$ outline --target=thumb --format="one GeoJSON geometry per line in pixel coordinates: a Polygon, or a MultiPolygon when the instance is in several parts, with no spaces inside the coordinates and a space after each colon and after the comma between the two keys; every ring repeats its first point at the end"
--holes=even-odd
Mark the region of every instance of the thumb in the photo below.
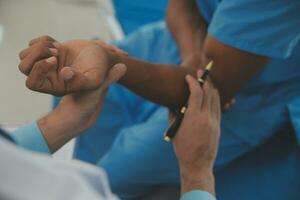
{"type": "Polygon", "coordinates": [[[119,64],[114,65],[110,70],[108,73],[107,77],[104,82],[102,88],[105,89],[107,88],[112,84],[120,80],[125,74],[127,70],[127,69],[126,65],[122,63],[117,63],[119,64]]]}

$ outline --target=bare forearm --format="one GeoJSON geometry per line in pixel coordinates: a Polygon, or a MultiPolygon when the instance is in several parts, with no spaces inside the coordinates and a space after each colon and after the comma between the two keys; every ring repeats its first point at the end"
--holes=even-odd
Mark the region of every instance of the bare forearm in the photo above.
{"type": "Polygon", "coordinates": [[[154,102],[168,107],[173,109],[182,106],[187,98],[188,94],[188,90],[187,86],[185,82],[185,78],[186,74],[196,75],[196,70],[191,68],[183,68],[178,65],[153,64],[134,59],[126,56],[121,56],[113,53],[113,63],[124,63],[127,67],[127,71],[125,76],[118,82],[128,88],[139,95],[149,100],[154,102]]]}
{"type": "Polygon", "coordinates": [[[46,141],[51,152],[54,153],[69,141],[78,135],[87,128],[89,127],[89,117],[85,116],[83,111],[79,110],[70,103],[66,102],[62,99],[59,106],[52,112],[38,120],[38,124],[41,131],[46,141]]]}
{"type": "Polygon", "coordinates": [[[211,71],[210,76],[215,86],[219,91],[221,99],[222,105],[228,102],[235,97],[238,92],[246,85],[246,83],[262,69],[268,61],[269,59],[266,57],[253,54],[231,47],[220,42],[213,37],[208,35],[205,41],[203,53],[205,58],[208,60],[214,60],[214,66],[211,71]]]}
{"type": "Polygon", "coordinates": [[[70,130],[65,123],[62,116],[58,113],[57,114],[52,113],[38,120],[38,124],[45,139],[51,152],[54,153],[70,140],[72,139],[73,130],[70,130]]]}
{"type": "MultiPolygon", "coordinates": [[[[120,63],[120,62],[126,64],[128,68],[126,75],[121,79],[120,83],[136,93],[153,102],[172,108],[178,108],[184,104],[188,95],[188,90],[184,78],[186,74],[196,75],[196,69],[191,66],[189,67],[180,67],[180,65],[167,65],[153,64],[141,61],[125,56],[120,56],[116,54],[112,55],[113,64],[120,63]]],[[[266,57],[256,55],[241,51],[223,44],[219,42],[210,36],[208,36],[204,45],[202,55],[204,58],[202,67],[211,60],[215,61],[210,76],[217,89],[219,90],[222,106],[229,102],[239,91],[255,74],[259,72],[268,61],[266,57]]]]}
{"type": "Polygon", "coordinates": [[[196,57],[196,54],[200,53],[203,45],[207,30],[207,25],[198,8],[195,0],[170,0],[167,10],[167,23],[169,27],[170,31],[174,37],[179,47],[182,58],[185,59],[193,55],[194,53],[196,57]]]}

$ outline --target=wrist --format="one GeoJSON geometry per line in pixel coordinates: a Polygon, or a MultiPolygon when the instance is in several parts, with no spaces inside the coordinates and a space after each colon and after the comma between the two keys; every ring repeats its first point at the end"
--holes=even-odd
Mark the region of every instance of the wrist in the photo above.
{"type": "Polygon", "coordinates": [[[206,191],[212,194],[213,195],[215,195],[215,181],[213,173],[212,167],[204,167],[196,169],[186,168],[181,168],[180,172],[181,180],[181,193],[182,195],[190,191],[195,190],[201,190],[206,191]]]}
{"type": "Polygon", "coordinates": [[[125,64],[127,68],[127,69],[123,77],[121,77],[117,83],[119,83],[125,86],[129,86],[127,84],[132,81],[136,80],[136,77],[132,77],[132,75],[134,75],[136,71],[132,70],[131,71],[132,67],[130,66],[135,64],[131,62],[133,61],[129,59],[128,55],[124,55],[120,54],[110,51],[106,53],[108,53],[109,61],[109,70],[115,65],[121,63],[125,64]],[[130,74],[131,74],[131,76],[127,76],[130,74]]]}
{"type": "Polygon", "coordinates": [[[73,117],[77,115],[66,114],[71,112],[65,112],[58,107],[58,108],[54,110],[54,111],[40,119],[39,119],[37,123],[47,143],[49,148],[52,153],[56,151],[69,141],[79,134],[79,133],[85,129],[84,124],[85,123],[78,123],[80,122],[73,117]]]}
{"type": "Polygon", "coordinates": [[[95,41],[91,41],[105,51],[104,53],[108,59],[109,68],[110,68],[116,64],[119,63],[120,59],[120,57],[125,56],[127,57],[128,53],[120,49],[119,48],[112,45],[110,45],[98,40],[93,40],[95,41]]]}
{"type": "Polygon", "coordinates": [[[115,52],[111,51],[107,51],[107,53],[109,60],[109,64],[110,68],[117,64],[122,62],[122,59],[123,55],[121,55],[115,52]]]}

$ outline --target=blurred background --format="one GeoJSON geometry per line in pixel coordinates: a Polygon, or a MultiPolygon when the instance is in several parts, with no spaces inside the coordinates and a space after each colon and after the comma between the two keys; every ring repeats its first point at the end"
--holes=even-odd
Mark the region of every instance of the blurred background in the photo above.
{"type": "Polygon", "coordinates": [[[21,125],[32,121],[51,110],[53,103],[53,97],[30,91],[25,87],[25,76],[20,73],[18,69],[19,60],[18,53],[27,46],[29,41],[36,36],[49,35],[61,41],[76,39],[92,39],[97,38],[106,41],[114,39],[120,39],[145,24],[163,19],[165,9],[167,4],[167,0],[64,0],[0,0],[0,102],[0,124],[6,127],[17,127],[21,125]]]}
{"type": "MultiPolygon", "coordinates": [[[[106,41],[120,39],[146,24],[163,19],[165,10],[167,4],[167,0],[63,0],[0,0],[0,102],[0,126],[10,131],[25,124],[33,121],[49,112],[58,101],[58,98],[53,98],[52,96],[38,93],[28,90],[25,85],[26,78],[18,69],[19,60],[18,55],[20,51],[28,46],[28,42],[33,38],[45,35],[48,35],[60,41],[64,41],[74,39],[100,39],[106,41]]],[[[74,140],[55,154],[59,158],[71,158],[74,144],[74,140]]]]}

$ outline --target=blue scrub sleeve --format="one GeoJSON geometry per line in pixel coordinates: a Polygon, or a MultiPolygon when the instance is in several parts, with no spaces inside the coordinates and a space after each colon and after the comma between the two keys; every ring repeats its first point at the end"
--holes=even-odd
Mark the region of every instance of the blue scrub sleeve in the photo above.
{"type": "Polygon", "coordinates": [[[50,152],[47,144],[43,136],[39,127],[38,128],[37,122],[32,122],[34,123],[28,124],[18,129],[11,134],[12,138],[13,138],[17,145],[29,150],[38,152],[43,153],[49,154],[50,152]]]}
{"type": "Polygon", "coordinates": [[[287,108],[288,106],[289,115],[291,122],[297,141],[297,142],[300,147],[300,97],[297,97],[288,103],[287,108]]]}
{"type": "Polygon", "coordinates": [[[248,52],[273,58],[285,58],[289,57],[299,41],[300,37],[300,0],[242,0],[222,0],[214,14],[208,30],[209,34],[223,43],[238,49],[248,52]]]}
{"type": "Polygon", "coordinates": [[[207,192],[199,190],[193,190],[195,191],[191,191],[183,195],[180,200],[216,200],[216,198],[211,194],[207,192]]]}

